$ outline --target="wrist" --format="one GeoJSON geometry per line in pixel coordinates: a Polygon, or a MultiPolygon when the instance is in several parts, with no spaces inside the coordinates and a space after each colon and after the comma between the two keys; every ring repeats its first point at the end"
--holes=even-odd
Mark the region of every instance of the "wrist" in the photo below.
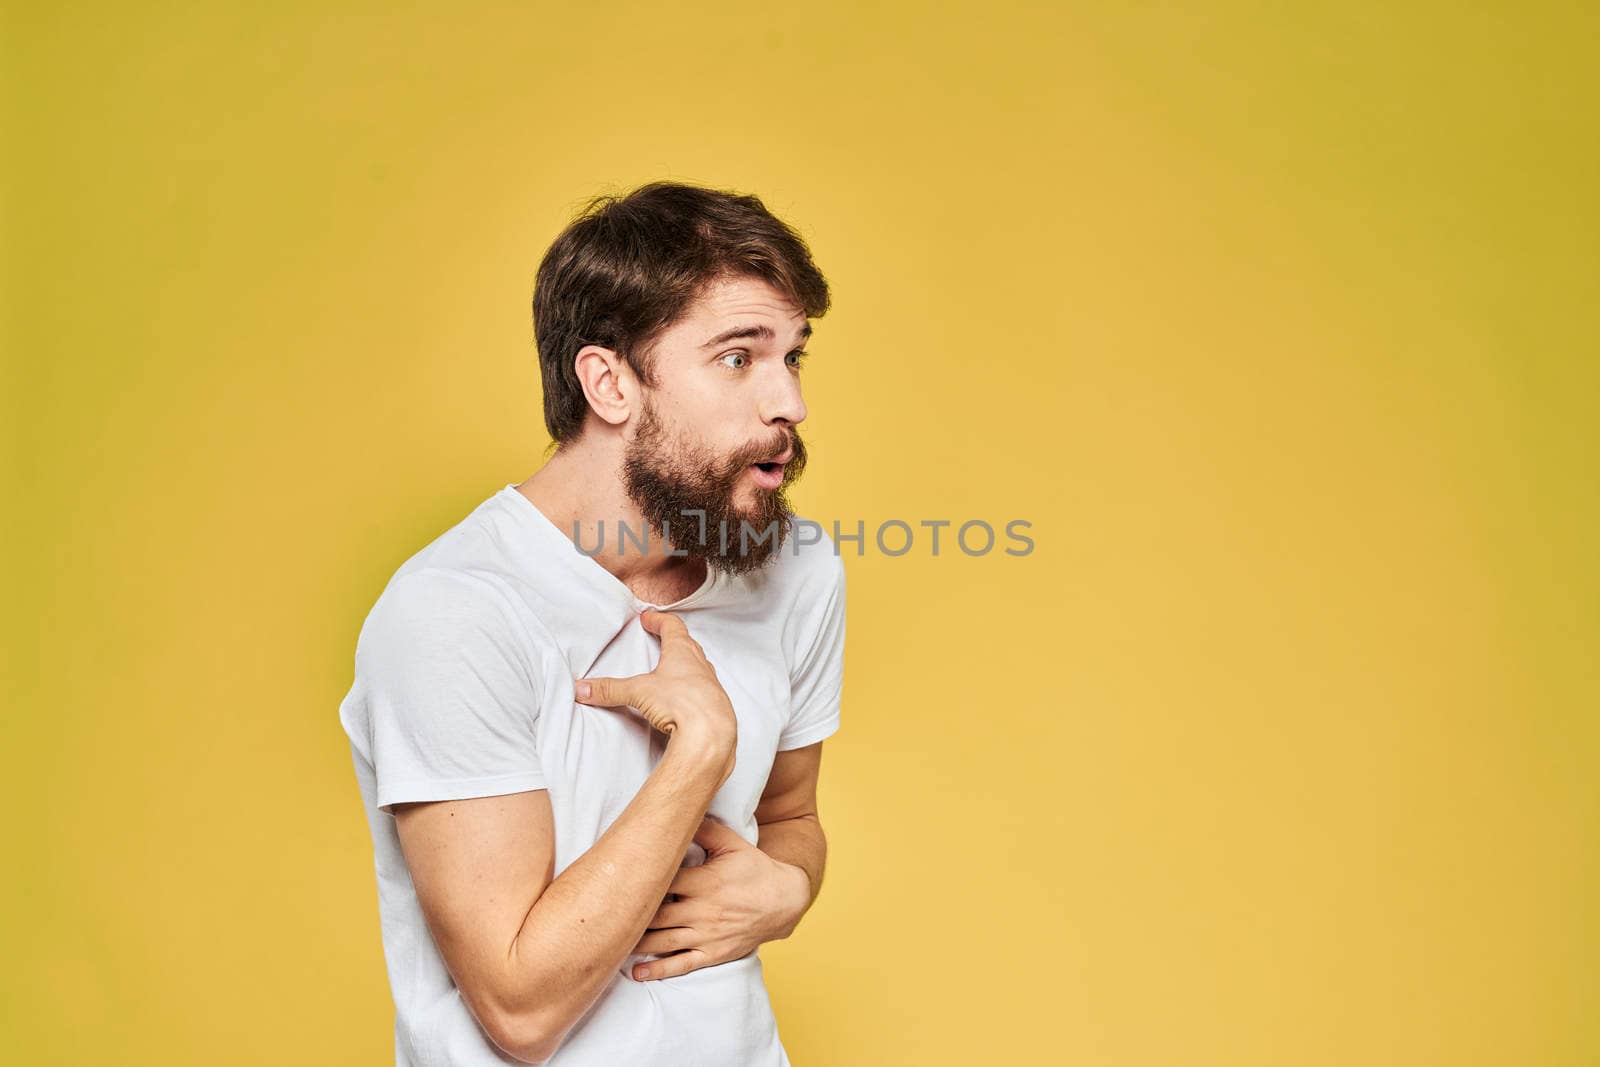
{"type": "Polygon", "coordinates": [[[802,867],[773,859],[776,869],[776,902],[774,913],[777,921],[775,939],[785,938],[792,933],[809,907],[812,899],[810,876],[802,867]]]}
{"type": "Polygon", "coordinates": [[[688,731],[680,727],[671,732],[662,759],[687,767],[695,774],[719,775],[718,784],[725,780],[733,762],[735,745],[731,740],[720,739],[707,733],[688,731]]]}

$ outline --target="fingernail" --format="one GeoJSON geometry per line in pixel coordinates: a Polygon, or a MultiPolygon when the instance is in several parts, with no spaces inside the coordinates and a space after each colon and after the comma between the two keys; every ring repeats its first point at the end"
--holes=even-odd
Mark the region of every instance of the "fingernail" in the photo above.
{"type": "Polygon", "coordinates": [[[584,681],[579,681],[576,685],[576,694],[579,699],[587,699],[590,694],[590,686],[588,682],[584,681]]]}
{"type": "Polygon", "coordinates": [[[639,968],[634,971],[634,976],[637,981],[643,981],[647,979],[649,975],[648,969],[639,968]]]}

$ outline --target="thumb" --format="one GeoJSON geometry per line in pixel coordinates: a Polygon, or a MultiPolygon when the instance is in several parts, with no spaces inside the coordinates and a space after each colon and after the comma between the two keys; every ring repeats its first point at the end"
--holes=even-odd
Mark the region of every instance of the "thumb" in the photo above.
{"type": "Polygon", "coordinates": [[[634,705],[639,695],[638,676],[623,678],[602,677],[577,680],[574,689],[576,700],[581,703],[599,707],[611,707],[634,705]]]}
{"type": "Polygon", "coordinates": [[[653,728],[669,734],[675,730],[675,723],[669,715],[664,715],[656,706],[650,696],[653,679],[650,674],[619,678],[591,678],[579,680],[574,685],[575,698],[580,703],[601,707],[628,707],[653,728]]]}
{"type": "Polygon", "coordinates": [[[680,617],[674,614],[652,609],[644,611],[639,616],[641,627],[664,641],[670,637],[676,637],[688,634],[687,626],[680,617]]]}
{"type": "Polygon", "coordinates": [[[749,842],[734,830],[713,816],[707,815],[692,839],[707,852],[708,856],[740,848],[750,847],[749,842]]]}

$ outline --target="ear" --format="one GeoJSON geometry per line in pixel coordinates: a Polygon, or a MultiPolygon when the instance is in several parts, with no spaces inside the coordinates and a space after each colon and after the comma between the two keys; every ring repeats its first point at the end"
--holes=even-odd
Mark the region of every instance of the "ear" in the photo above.
{"type": "Polygon", "coordinates": [[[639,383],[632,370],[614,350],[595,345],[586,345],[576,353],[574,367],[590,409],[601,419],[611,425],[620,425],[628,419],[640,394],[639,383]]]}

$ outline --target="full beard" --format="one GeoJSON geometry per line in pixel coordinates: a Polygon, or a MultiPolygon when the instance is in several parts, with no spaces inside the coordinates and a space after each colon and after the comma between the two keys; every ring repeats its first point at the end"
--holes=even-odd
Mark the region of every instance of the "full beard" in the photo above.
{"type": "Polygon", "coordinates": [[[792,513],[785,490],[801,475],[805,462],[804,444],[796,432],[748,445],[722,458],[682,440],[671,442],[652,405],[646,401],[636,433],[624,452],[622,475],[625,491],[654,533],[675,553],[704,559],[709,566],[729,575],[740,575],[761,568],[773,558],[785,542],[792,513]],[[754,507],[741,510],[733,502],[749,466],[783,452],[787,444],[793,448],[793,458],[786,464],[782,483],[776,489],[757,489],[754,507]]]}

